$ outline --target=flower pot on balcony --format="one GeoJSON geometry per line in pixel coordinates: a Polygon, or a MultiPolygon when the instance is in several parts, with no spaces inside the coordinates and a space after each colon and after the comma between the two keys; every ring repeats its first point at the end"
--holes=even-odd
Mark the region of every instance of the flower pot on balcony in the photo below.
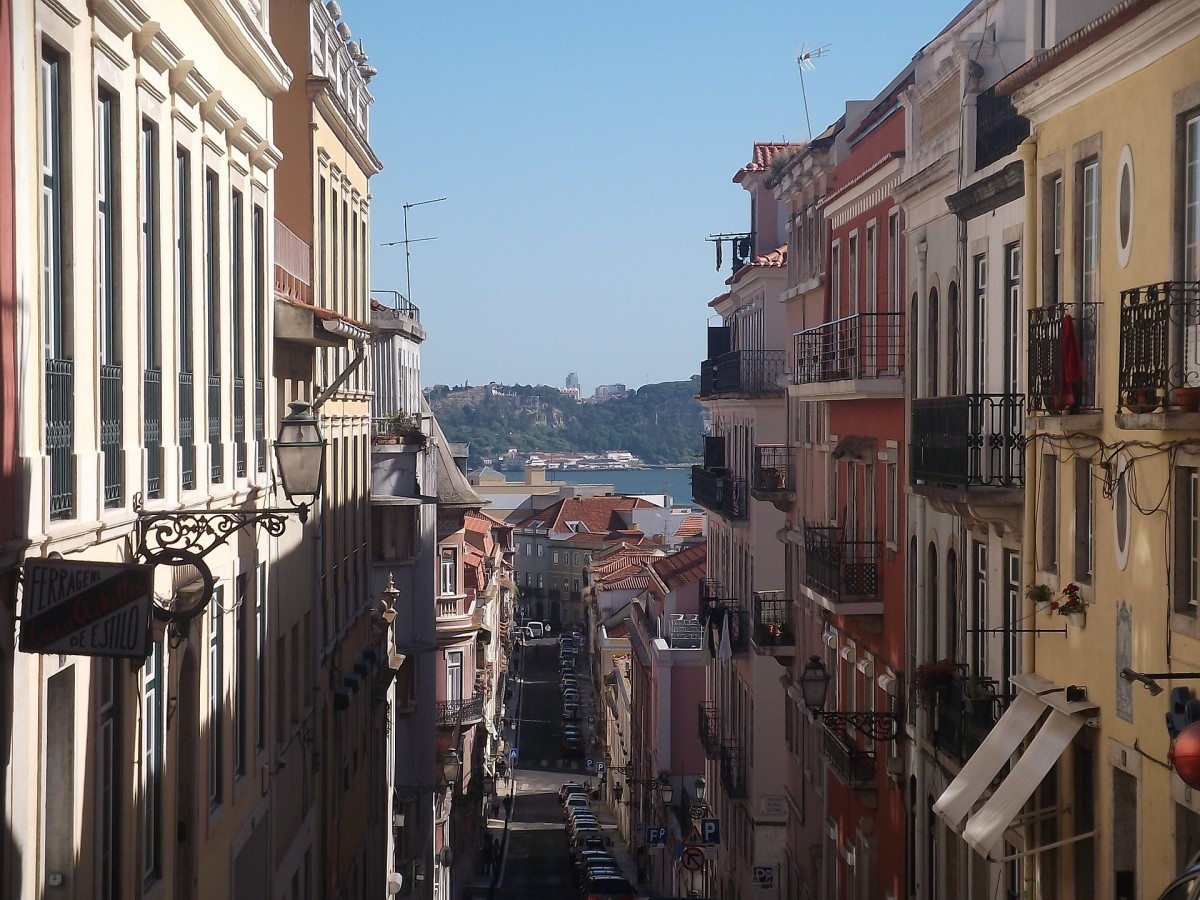
{"type": "Polygon", "coordinates": [[[1200,411],[1200,387],[1194,386],[1175,387],[1171,393],[1171,400],[1173,404],[1183,411],[1188,412],[1195,412],[1200,411]]]}
{"type": "Polygon", "coordinates": [[[770,491],[777,491],[783,488],[785,481],[785,474],[783,469],[776,467],[771,467],[763,469],[762,476],[762,480],[764,489],[770,491]]]}
{"type": "Polygon", "coordinates": [[[1086,612],[1082,610],[1077,611],[1067,612],[1066,617],[1069,625],[1075,627],[1084,627],[1086,620],[1086,612]]]}
{"type": "Polygon", "coordinates": [[[1149,413],[1158,409],[1161,403],[1157,390],[1151,389],[1139,389],[1125,392],[1123,404],[1131,413],[1140,414],[1149,413]]]}

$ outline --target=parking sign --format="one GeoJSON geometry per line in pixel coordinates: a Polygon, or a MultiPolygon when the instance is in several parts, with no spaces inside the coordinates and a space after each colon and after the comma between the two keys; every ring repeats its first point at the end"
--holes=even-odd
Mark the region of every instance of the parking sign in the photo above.
{"type": "Polygon", "coordinates": [[[716,818],[703,818],[699,824],[699,829],[701,840],[704,844],[720,845],[720,821],[716,818]]]}
{"type": "Polygon", "coordinates": [[[755,866],[753,869],[752,883],[760,886],[766,888],[773,886],[774,882],[774,871],[773,867],[765,866],[755,866]]]}
{"type": "Polygon", "coordinates": [[[664,846],[666,841],[666,826],[647,826],[645,830],[646,844],[651,847],[656,846],[664,846]]]}

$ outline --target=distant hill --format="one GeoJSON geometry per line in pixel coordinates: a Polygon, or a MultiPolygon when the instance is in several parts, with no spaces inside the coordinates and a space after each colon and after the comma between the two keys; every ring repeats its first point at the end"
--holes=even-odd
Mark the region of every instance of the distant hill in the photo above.
{"type": "Polygon", "coordinates": [[[625,449],[649,464],[694,463],[702,447],[703,409],[695,397],[699,390],[699,376],[693,376],[692,380],[646,385],[622,399],[580,403],[550,386],[524,386],[436,387],[426,390],[427,399],[449,441],[470,444],[470,466],[477,467],[483,458],[499,456],[512,447],[521,452],[600,452],[625,449]]]}

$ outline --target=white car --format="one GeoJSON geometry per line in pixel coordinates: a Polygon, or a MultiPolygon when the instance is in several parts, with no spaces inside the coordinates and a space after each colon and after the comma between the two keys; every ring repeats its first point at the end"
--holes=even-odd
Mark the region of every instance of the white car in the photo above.
{"type": "Polygon", "coordinates": [[[546,632],[545,626],[541,622],[533,621],[526,624],[525,628],[529,630],[533,638],[542,638],[546,632]]]}

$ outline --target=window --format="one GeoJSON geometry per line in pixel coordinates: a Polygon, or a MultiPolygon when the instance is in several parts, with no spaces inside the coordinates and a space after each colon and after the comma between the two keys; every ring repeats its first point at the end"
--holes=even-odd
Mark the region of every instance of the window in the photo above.
{"type": "Polygon", "coordinates": [[[1094,534],[1091,467],[1090,460],[1077,458],[1074,463],[1075,489],[1075,580],[1091,584],[1092,578],[1094,534]]]}
{"type": "Polygon", "coordinates": [[[1046,275],[1047,305],[1052,305],[1064,302],[1064,276],[1063,237],[1064,218],[1063,211],[1064,200],[1063,189],[1063,180],[1060,175],[1050,181],[1047,191],[1050,210],[1048,244],[1048,267],[1046,275]]]}
{"type": "Polygon", "coordinates": [[[559,551],[555,550],[552,553],[552,564],[557,565],[559,564],[559,551]]]}
{"type": "Polygon", "coordinates": [[[146,483],[148,496],[155,498],[162,496],[162,460],[161,445],[162,423],[162,385],[160,327],[158,212],[159,207],[157,128],[151,121],[143,120],[141,129],[140,202],[141,282],[143,333],[143,446],[147,461],[146,483]]]}
{"type": "Polygon", "coordinates": [[[96,126],[97,204],[97,288],[99,304],[99,323],[100,437],[104,471],[103,500],[106,507],[120,507],[123,502],[121,459],[122,404],[122,375],[119,332],[120,314],[120,292],[115,282],[117,218],[115,166],[120,154],[115,127],[117,121],[116,102],[112,94],[102,88],[98,90],[96,126]]]}
{"type": "Polygon", "coordinates": [[[440,555],[440,593],[444,596],[457,594],[457,554],[453,548],[442,548],[440,555]]]}
{"type": "Polygon", "coordinates": [[[255,595],[255,688],[256,710],[256,728],[255,747],[257,752],[264,750],[266,745],[266,716],[267,662],[266,653],[267,631],[266,606],[266,564],[259,564],[257,571],[257,581],[255,595]]]}
{"type": "Polygon", "coordinates": [[[831,260],[829,269],[830,299],[831,309],[833,318],[840,318],[842,306],[841,301],[841,270],[840,266],[841,256],[841,246],[839,242],[834,242],[831,249],[831,260]]]}
{"type": "Polygon", "coordinates": [[[1057,567],[1057,548],[1058,540],[1057,521],[1058,461],[1054,455],[1046,454],[1042,456],[1040,501],[1041,505],[1039,555],[1037,566],[1039,571],[1055,571],[1057,567]]]}
{"type": "Polygon", "coordinates": [[[65,75],[66,65],[53,49],[45,45],[39,63],[39,110],[41,183],[40,209],[43,322],[42,333],[46,383],[44,416],[46,420],[45,441],[50,461],[50,514],[52,518],[70,518],[74,512],[73,424],[74,387],[66,304],[64,294],[64,246],[66,235],[67,191],[62,168],[63,125],[69,113],[60,90],[60,82],[65,75]]]}
{"type": "Polygon", "coordinates": [[[178,368],[179,441],[181,448],[181,485],[184,490],[195,490],[195,412],[193,338],[191,225],[191,191],[190,156],[186,148],[176,147],[176,210],[175,225],[178,314],[177,356],[178,368]]]}
{"type": "Polygon", "coordinates": [[[896,546],[898,539],[899,509],[899,496],[898,473],[896,463],[889,462],[885,466],[885,474],[887,498],[887,510],[886,539],[889,544],[896,546]]]}
{"type": "Polygon", "coordinates": [[[544,556],[545,552],[545,545],[541,544],[537,544],[537,555],[539,558],[544,556]]]}
{"type": "Polygon", "coordinates": [[[986,254],[980,254],[972,258],[972,283],[973,287],[972,308],[972,346],[973,350],[972,369],[972,389],[978,393],[985,393],[987,380],[986,364],[987,360],[987,292],[988,267],[986,254]]]}
{"type": "Polygon", "coordinates": [[[248,593],[248,572],[238,573],[236,581],[236,604],[233,615],[234,640],[231,685],[234,702],[234,714],[232,732],[234,779],[240,778],[246,771],[245,739],[247,732],[248,717],[249,685],[245,675],[251,640],[258,640],[252,628],[251,613],[255,611],[250,605],[248,593]]]}
{"type": "Polygon", "coordinates": [[[460,703],[463,699],[463,652],[458,650],[448,650],[447,655],[446,686],[446,700],[451,703],[460,703]]]}
{"type": "Polygon", "coordinates": [[[1007,337],[1005,345],[1005,390],[1009,393],[1018,393],[1018,369],[1020,349],[1021,281],[1021,263],[1020,244],[1015,242],[1005,246],[1005,333],[1007,337]]]}
{"type": "Polygon", "coordinates": [[[163,846],[163,769],[165,738],[165,720],[166,702],[164,676],[164,648],[162,643],[154,642],[151,646],[151,652],[142,670],[142,699],[141,760],[143,831],[142,856],[144,882],[149,883],[161,878],[163,846]]]}
{"type": "Polygon", "coordinates": [[[894,211],[889,214],[888,223],[888,312],[901,311],[900,296],[900,255],[902,251],[898,211],[894,211]]]}
{"type": "Polygon", "coordinates": [[[125,769],[125,760],[121,750],[121,692],[120,675],[124,670],[115,659],[99,659],[97,663],[99,676],[98,695],[98,791],[99,819],[97,833],[97,897],[101,900],[118,900],[121,896],[120,829],[121,823],[122,773],[125,769]]]}
{"type": "Polygon", "coordinates": [[[960,324],[959,301],[958,287],[956,282],[951,282],[948,288],[947,299],[947,336],[946,340],[947,354],[947,396],[958,396],[960,389],[960,336],[959,332],[960,324]]]}
{"type": "Polygon", "coordinates": [[[1184,225],[1182,255],[1183,267],[1183,279],[1187,281],[1200,281],[1200,112],[1189,115],[1184,124],[1183,196],[1184,208],[1184,225]]]}
{"type": "Polygon", "coordinates": [[[926,397],[938,397],[939,385],[939,358],[940,346],[939,323],[939,300],[937,288],[931,288],[929,294],[927,317],[927,338],[925,351],[926,365],[926,397]]]}
{"type": "Polygon", "coordinates": [[[235,454],[235,477],[246,477],[245,382],[244,359],[244,287],[245,263],[243,194],[234,188],[231,193],[230,211],[231,275],[231,316],[233,379],[233,434],[235,454]]]}
{"type": "Polygon", "coordinates": [[[1079,214],[1080,227],[1079,240],[1079,297],[1082,302],[1095,302],[1099,301],[1099,243],[1100,233],[1099,218],[1100,214],[1099,199],[1099,161],[1093,158],[1080,165],[1079,176],[1080,205],[1079,214]]]}
{"type": "Polygon", "coordinates": [[[876,227],[873,223],[868,225],[865,234],[865,244],[864,248],[865,260],[865,274],[866,290],[863,310],[869,313],[875,313],[877,306],[877,266],[876,227]]]}
{"type": "Polygon", "coordinates": [[[265,434],[265,339],[264,314],[266,303],[265,273],[266,265],[266,246],[264,209],[255,204],[252,214],[253,244],[253,307],[252,324],[254,387],[254,438],[257,450],[256,471],[262,473],[266,471],[266,458],[267,442],[265,434]]]}
{"type": "Polygon", "coordinates": [[[1181,466],[1175,468],[1175,491],[1176,523],[1174,541],[1175,570],[1177,574],[1173,591],[1174,607],[1177,612],[1196,613],[1200,596],[1200,468],[1181,466]]]}
{"type": "Polygon", "coordinates": [[[1004,671],[1002,684],[1008,685],[1010,677],[1020,672],[1019,648],[1020,648],[1019,634],[1014,632],[1021,620],[1020,604],[1022,595],[1021,584],[1021,566],[1019,554],[1015,551],[1005,549],[1004,554],[1004,605],[1003,644],[1004,671]]]}
{"type": "Polygon", "coordinates": [[[210,805],[215,808],[223,802],[223,764],[224,648],[223,602],[224,598],[223,586],[218,585],[208,611],[209,621],[208,664],[208,685],[209,703],[207,727],[208,731],[208,781],[210,805]]]}
{"type": "Polygon", "coordinates": [[[220,301],[219,278],[220,270],[219,179],[216,173],[210,169],[205,172],[205,221],[207,360],[208,382],[208,438],[210,453],[210,480],[215,483],[223,482],[223,457],[221,420],[222,392],[220,362],[221,336],[219,306],[220,301]]]}
{"type": "Polygon", "coordinates": [[[573,551],[572,556],[572,565],[577,568],[580,564],[580,551],[573,551]]]}
{"type": "Polygon", "coordinates": [[[987,674],[987,628],[988,618],[987,611],[988,547],[984,542],[973,541],[973,554],[974,568],[972,580],[972,603],[974,608],[973,623],[972,669],[977,678],[987,674]]]}
{"type": "Polygon", "coordinates": [[[848,294],[845,314],[850,315],[862,308],[862,302],[859,292],[860,281],[859,276],[860,261],[859,256],[859,235],[851,234],[848,240],[848,294]]]}

